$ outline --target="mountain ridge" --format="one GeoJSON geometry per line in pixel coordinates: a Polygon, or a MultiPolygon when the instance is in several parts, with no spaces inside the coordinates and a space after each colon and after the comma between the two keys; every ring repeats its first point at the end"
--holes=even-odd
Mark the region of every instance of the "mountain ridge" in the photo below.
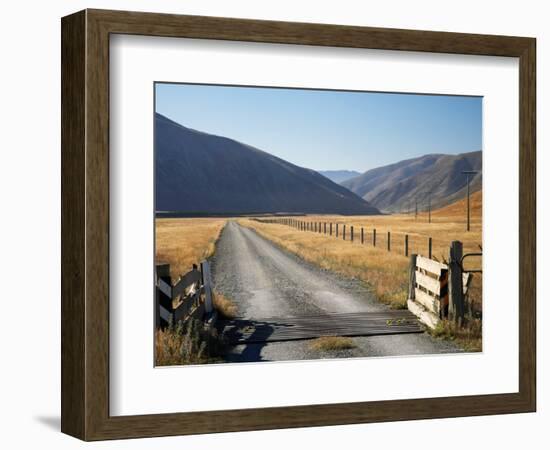
{"type": "Polygon", "coordinates": [[[155,211],[200,212],[207,214],[232,213],[305,213],[328,214],[379,214],[379,211],[362,198],[328,179],[314,170],[297,166],[262,150],[226,137],[207,133],[184,126],[160,114],[155,113],[155,211]]]}
{"type": "Polygon", "coordinates": [[[357,194],[382,211],[389,212],[398,212],[414,208],[417,202],[419,209],[427,209],[430,200],[432,208],[444,206],[466,196],[466,176],[462,174],[462,170],[475,170],[479,172],[471,177],[470,188],[472,193],[482,188],[482,155],[481,150],[454,155],[444,154],[428,154],[372,169],[360,175],[342,183],[342,185],[357,194]]]}

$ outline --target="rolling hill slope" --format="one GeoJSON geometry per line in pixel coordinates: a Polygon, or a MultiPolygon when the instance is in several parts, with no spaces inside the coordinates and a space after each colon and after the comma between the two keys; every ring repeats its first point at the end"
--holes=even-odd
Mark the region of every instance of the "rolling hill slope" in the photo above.
{"type": "Polygon", "coordinates": [[[481,189],[482,183],[482,155],[480,151],[455,155],[439,154],[431,154],[370,170],[361,175],[346,181],[341,184],[354,192],[382,211],[393,212],[399,212],[414,209],[416,201],[420,210],[428,208],[428,198],[431,197],[432,208],[436,208],[446,205],[464,197],[466,193],[466,176],[460,172],[467,170],[475,170],[480,172],[472,177],[470,185],[471,193],[481,189]]]}
{"type": "Polygon", "coordinates": [[[228,138],[209,134],[187,128],[157,113],[155,119],[155,188],[156,212],[167,211],[184,213],[219,214],[284,213],[347,214],[379,214],[379,211],[362,198],[314,171],[294,165],[263,151],[228,138]]]}
{"type": "MultiPolygon", "coordinates": [[[[467,202],[466,198],[464,198],[439,209],[432,211],[432,217],[457,217],[464,218],[467,210],[467,202]]],[[[472,220],[480,220],[482,216],[482,189],[470,195],[470,212],[472,220]]]]}

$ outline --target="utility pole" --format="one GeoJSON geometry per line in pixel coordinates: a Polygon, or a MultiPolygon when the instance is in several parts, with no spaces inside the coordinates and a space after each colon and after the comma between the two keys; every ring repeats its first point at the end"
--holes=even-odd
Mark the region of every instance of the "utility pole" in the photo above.
{"type": "Polygon", "coordinates": [[[470,175],[472,175],[478,173],[478,171],[462,171],[462,174],[465,174],[467,177],[467,231],[470,231],[470,175]]]}
{"type": "Polygon", "coordinates": [[[431,192],[432,191],[428,192],[428,209],[429,223],[431,223],[431,192]]]}

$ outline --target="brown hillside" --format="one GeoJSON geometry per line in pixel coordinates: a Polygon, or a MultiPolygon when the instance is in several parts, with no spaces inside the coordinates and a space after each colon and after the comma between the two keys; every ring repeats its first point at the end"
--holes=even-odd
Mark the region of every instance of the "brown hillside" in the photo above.
{"type": "MultiPolygon", "coordinates": [[[[439,209],[432,212],[433,216],[450,217],[458,216],[460,217],[465,216],[467,207],[466,198],[464,198],[458,201],[439,209]]],[[[480,190],[470,195],[470,199],[471,217],[479,219],[482,215],[482,191],[480,190]]]]}

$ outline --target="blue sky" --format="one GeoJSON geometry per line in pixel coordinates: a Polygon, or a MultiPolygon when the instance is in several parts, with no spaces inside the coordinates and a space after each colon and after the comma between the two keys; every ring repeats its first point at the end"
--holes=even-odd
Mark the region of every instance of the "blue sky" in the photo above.
{"type": "Polygon", "coordinates": [[[156,83],[156,111],[187,127],[209,133],[225,136],[253,146],[300,166],[318,170],[338,170],[343,169],[363,171],[402,160],[431,153],[447,153],[452,154],[481,150],[482,134],[482,97],[475,97],[334,91],[156,83]]]}

